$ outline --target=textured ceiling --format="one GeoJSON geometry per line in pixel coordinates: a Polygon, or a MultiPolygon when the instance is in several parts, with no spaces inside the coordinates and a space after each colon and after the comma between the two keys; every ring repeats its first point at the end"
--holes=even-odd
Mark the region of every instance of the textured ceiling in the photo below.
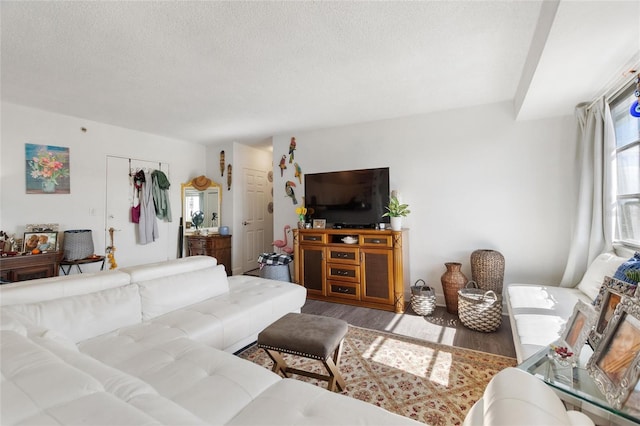
{"type": "Polygon", "coordinates": [[[256,143],[278,134],[513,100],[514,115],[524,119],[572,113],[575,103],[589,99],[640,50],[640,0],[617,2],[466,1],[380,2],[33,2],[0,1],[1,26],[1,97],[6,101],[152,133],[205,144],[226,141],[256,143]],[[595,20],[600,43],[594,48],[582,35],[595,20]]]}

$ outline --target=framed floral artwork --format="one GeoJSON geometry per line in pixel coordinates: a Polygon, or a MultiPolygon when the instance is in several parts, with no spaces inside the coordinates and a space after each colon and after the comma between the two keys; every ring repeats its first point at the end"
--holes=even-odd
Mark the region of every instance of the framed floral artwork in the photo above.
{"type": "Polygon", "coordinates": [[[614,408],[619,409],[626,403],[629,396],[635,388],[640,376],[640,305],[637,300],[627,296],[623,296],[618,304],[601,337],[601,342],[588,361],[587,368],[589,374],[594,380],[599,389],[614,408]]]}
{"type": "Polygon", "coordinates": [[[579,356],[582,348],[585,344],[596,318],[596,313],[593,307],[579,300],[574,307],[574,311],[572,316],[567,322],[562,334],[562,339],[571,350],[576,358],[579,356]]]}
{"type": "Polygon", "coordinates": [[[635,285],[606,276],[600,289],[599,293],[593,303],[596,311],[596,319],[595,326],[591,331],[588,338],[589,343],[595,351],[601,339],[602,334],[614,312],[617,305],[623,296],[633,297],[637,289],[635,285]]]}
{"type": "Polygon", "coordinates": [[[70,161],[69,148],[56,146],[31,144],[27,143],[25,146],[25,158],[26,166],[25,170],[26,184],[26,194],[70,194],[70,161]]]}

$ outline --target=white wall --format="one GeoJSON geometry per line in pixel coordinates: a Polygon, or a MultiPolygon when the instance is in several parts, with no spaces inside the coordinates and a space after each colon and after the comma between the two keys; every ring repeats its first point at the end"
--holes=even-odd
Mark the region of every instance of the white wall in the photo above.
{"type": "MultiPolygon", "coordinates": [[[[244,186],[244,168],[268,172],[272,166],[271,152],[265,149],[258,149],[235,142],[214,145],[207,148],[207,175],[223,185],[222,212],[222,224],[229,226],[232,237],[232,264],[233,274],[243,274],[244,241],[242,231],[245,218],[243,215],[244,201],[242,190],[244,186]],[[219,159],[221,150],[225,150],[225,158],[226,164],[232,164],[232,183],[230,191],[227,185],[227,170],[225,166],[224,176],[220,176],[219,159]]],[[[273,239],[273,225],[272,214],[268,214],[269,219],[265,231],[265,239],[270,243],[273,239]]],[[[272,247],[259,248],[259,252],[271,251],[272,247]]],[[[265,203],[272,201],[269,196],[265,203]]],[[[257,253],[255,257],[257,268],[257,253]]],[[[262,207],[266,210],[266,205],[262,207]]]]}
{"type": "MultiPolygon", "coordinates": [[[[390,166],[391,189],[400,190],[402,201],[409,203],[412,213],[404,221],[404,227],[409,228],[410,274],[405,283],[406,288],[420,278],[436,288],[439,303],[444,303],[440,277],[445,272],[444,263],[450,261],[463,262],[463,272],[470,278],[469,256],[473,250],[481,248],[497,249],[506,257],[505,282],[529,282],[557,284],[561,277],[568,252],[575,186],[574,179],[574,122],[571,116],[526,122],[513,122],[513,104],[507,102],[486,106],[278,136],[273,138],[274,180],[274,229],[280,229],[287,223],[295,227],[297,220],[291,200],[284,195],[284,181],[295,180],[290,166],[282,179],[278,165],[280,157],[287,153],[291,136],[296,136],[297,147],[295,158],[305,173],[390,166]]],[[[305,190],[299,185],[295,193],[300,200],[305,190]]]]}
{"type": "MultiPolygon", "coordinates": [[[[27,223],[59,223],[61,232],[68,229],[91,229],[96,253],[105,254],[105,214],[106,156],[111,155],[168,163],[170,168],[169,177],[171,184],[170,193],[173,221],[169,226],[169,235],[160,235],[160,239],[153,243],[154,257],[160,260],[177,257],[177,236],[181,206],[180,184],[204,173],[205,167],[205,146],[72,117],[43,111],[8,103],[2,103],[1,118],[2,125],[1,134],[0,229],[10,234],[21,236],[27,223]],[[71,194],[57,195],[25,194],[25,143],[70,147],[71,194]],[[86,127],[87,133],[82,132],[80,127],[86,127]]],[[[120,266],[140,264],[134,256],[127,259],[117,258],[120,266]]],[[[135,235],[128,235],[125,230],[116,237],[135,241],[135,235]]],[[[122,197],[128,197],[128,193],[124,192],[122,197]]]]}

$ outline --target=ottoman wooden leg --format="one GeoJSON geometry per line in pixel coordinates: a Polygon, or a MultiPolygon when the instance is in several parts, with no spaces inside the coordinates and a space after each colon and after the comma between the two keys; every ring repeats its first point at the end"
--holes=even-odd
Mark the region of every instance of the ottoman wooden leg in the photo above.
{"type": "Polygon", "coordinates": [[[288,378],[289,376],[287,373],[287,365],[285,360],[280,352],[264,348],[265,350],[274,363],[273,369],[271,370],[277,374],[281,372],[284,377],[288,378]]]}
{"type": "Polygon", "coordinates": [[[328,372],[329,372],[327,389],[331,391],[335,391],[337,386],[338,391],[343,391],[346,386],[345,382],[332,358],[328,358],[327,360],[323,362],[328,372]]]}
{"type": "Polygon", "coordinates": [[[335,392],[336,384],[339,391],[343,391],[346,387],[346,383],[340,373],[339,368],[343,342],[345,340],[341,340],[332,357],[323,362],[326,368],[329,373],[329,378],[328,389],[335,392]]]}

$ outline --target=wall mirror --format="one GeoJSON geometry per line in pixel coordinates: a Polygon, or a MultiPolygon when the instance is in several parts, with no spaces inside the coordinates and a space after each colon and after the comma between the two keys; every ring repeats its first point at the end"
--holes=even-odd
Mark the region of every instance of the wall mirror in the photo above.
{"type": "Polygon", "coordinates": [[[203,175],[193,179],[190,181],[181,185],[182,193],[182,214],[184,225],[185,233],[195,233],[196,227],[193,218],[196,212],[202,212],[202,224],[198,226],[198,230],[210,232],[217,232],[221,222],[221,199],[222,195],[221,186],[203,175]]]}

